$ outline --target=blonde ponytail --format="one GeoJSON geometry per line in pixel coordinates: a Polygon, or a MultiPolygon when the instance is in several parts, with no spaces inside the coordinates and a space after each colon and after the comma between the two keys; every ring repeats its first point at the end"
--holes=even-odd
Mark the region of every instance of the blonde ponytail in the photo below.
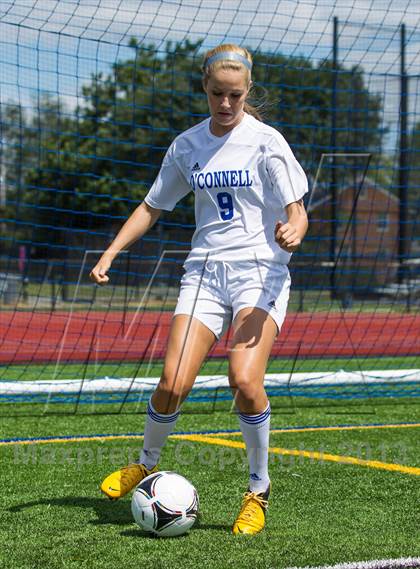
{"type": "Polygon", "coordinates": [[[256,119],[262,122],[263,122],[263,118],[262,114],[260,114],[258,107],[254,106],[247,102],[245,102],[244,107],[244,111],[248,114],[252,116],[256,119]]]}

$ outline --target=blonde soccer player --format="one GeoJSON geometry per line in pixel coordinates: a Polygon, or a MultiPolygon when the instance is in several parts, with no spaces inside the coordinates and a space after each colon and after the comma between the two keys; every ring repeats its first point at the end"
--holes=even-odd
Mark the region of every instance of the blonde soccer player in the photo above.
{"type": "Polygon", "coordinates": [[[302,198],[307,191],[307,178],[286,141],[278,131],[262,122],[255,109],[246,102],[251,86],[252,57],[246,49],[227,43],[206,52],[203,67],[203,88],[207,95],[210,117],[176,137],[166,153],[158,176],[144,200],[131,215],[91,272],[91,279],[100,285],[108,282],[107,272],[118,253],[145,234],[159,218],[162,210],[171,211],[188,192],[194,192],[196,226],[169,335],[164,367],[159,383],[149,401],[145,423],[143,447],[138,463],[128,465],[106,477],[100,489],[113,500],[128,493],[146,476],[155,471],[165,442],[175,427],[182,402],[187,396],[209,351],[231,324],[234,332],[229,352],[229,380],[249,463],[249,480],[240,511],[233,525],[234,534],[256,534],[264,528],[270,488],[268,461],[270,406],[264,387],[265,372],[271,349],[284,321],[289,296],[290,280],[288,264],[292,252],[298,248],[307,230],[307,218],[302,198]]]}

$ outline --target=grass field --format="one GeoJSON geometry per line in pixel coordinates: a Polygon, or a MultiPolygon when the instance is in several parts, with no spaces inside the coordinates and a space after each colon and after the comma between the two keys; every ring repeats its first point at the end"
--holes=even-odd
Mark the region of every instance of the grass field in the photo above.
{"type": "MultiPolygon", "coordinates": [[[[47,364],[36,365],[32,363],[16,365],[0,365],[0,379],[15,380],[41,380],[62,379],[75,379],[101,377],[125,377],[160,376],[164,362],[155,360],[151,366],[147,361],[142,363],[136,362],[105,362],[98,364],[91,363],[87,364],[83,363],[47,364]]],[[[314,358],[300,358],[295,361],[290,358],[272,358],[268,363],[267,373],[287,373],[292,369],[296,372],[327,372],[342,369],[349,371],[398,369],[416,369],[420,367],[420,359],[418,355],[399,357],[390,357],[314,358]]],[[[206,361],[201,370],[201,375],[216,374],[226,374],[228,369],[228,360],[224,358],[211,358],[206,361]]]]}
{"type": "MultiPolygon", "coordinates": [[[[64,415],[137,414],[145,411],[151,387],[146,385],[146,378],[156,382],[161,373],[163,365],[161,361],[154,361],[153,364],[132,362],[120,363],[103,362],[99,364],[25,365],[0,366],[0,409],[4,417],[64,415]],[[86,389],[83,393],[48,393],[48,389],[43,393],[31,395],[8,393],[8,381],[30,382],[45,381],[47,385],[57,380],[78,380],[86,389]],[[134,388],[124,392],[101,392],[89,393],[89,381],[97,378],[144,378],[143,387],[134,388]]],[[[271,400],[272,413],[292,414],[296,405],[307,408],[327,408],[337,413],[362,409],[363,414],[370,414],[373,407],[381,404],[382,398],[387,406],[392,397],[393,405],[402,405],[405,401],[416,400],[420,395],[420,382],[412,378],[414,370],[419,368],[418,356],[402,358],[357,358],[349,359],[331,358],[319,359],[303,358],[299,360],[272,358],[266,371],[274,378],[282,377],[278,384],[267,387],[271,400]],[[384,380],[370,383],[366,374],[360,383],[338,384],[331,380],[306,384],[304,380],[287,381],[292,370],[296,373],[314,372],[320,378],[340,369],[350,372],[368,371],[374,377],[377,370],[395,370],[403,376],[397,381],[388,382],[384,380]],[[404,380],[405,369],[407,373],[409,381],[404,380]]],[[[222,386],[215,389],[195,388],[183,408],[184,414],[211,414],[215,412],[229,412],[232,404],[230,389],[222,386]]],[[[222,376],[228,374],[228,363],[226,359],[211,358],[205,362],[201,370],[203,376],[222,376]]]]}
{"type": "MultiPolygon", "coordinates": [[[[175,307],[179,290],[178,285],[171,287],[152,287],[149,293],[145,295],[145,287],[138,288],[121,285],[115,285],[97,289],[93,287],[91,282],[84,282],[78,288],[74,285],[66,285],[64,293],[62,285],[55,283],[28,282],[18,301],[18,310],[45,310],[45,308],[61,309],[102,310],[111,308],[132,311],[137,309],[139,302],[143,299],[147,310],[173,311],[175,307]],[[63,295],[67,300],[63,300],[63,295]]],[[[343,307],[341,299],[332,299],[330,293],[326,290],[302,290],[292,289],[288,305],[290,312],[301,311],[321,312],[325,311],[368,312],[406,312],[416,306],[416,297],[411,298],[406,295],[370,298],[353,298],[350,306],[343,307]]],[[[6,310],[11,308],[5,305],[6,310]]]]}
{"type": "Polygon", "coordinates": [[[227,411],[209,414],[185,413],[177,424],[177,436],[169,439],[160,468],[180,472],[195,484],[200,495],[201,515],[199,524],[185,537],[170,539],[158,539],[147,536],[132,521],[129,497],[112,504],[100,495],[97,485],[105,474],[136,456],[141,440],[143,416],[139,414],[17,417],[6,417],[1,420],[1,482],[3,489],[1,515],[2,566],[12,568],[152,568],[263,569],[414,556],[420,556],[419,529],[420,525],[419,502],[420,461],[419,444],[420,403],[415,400],[369,402],[335,408],[326,401],[314,407],[310,401],[296,400],[294,406],[272,414],[270,469],[273,485],[266,530],[256,537],[235,537],[229,532],[248,480],[245,453],[241,445],[236,416],[227,411]],[[74,440],[41,442],[4,444],[8,438],[75,436],[74,440]],[[191,433],[213,433],[205,437],[191,433]],[[109,437],[91,438],[99,434],[109,437]]]}

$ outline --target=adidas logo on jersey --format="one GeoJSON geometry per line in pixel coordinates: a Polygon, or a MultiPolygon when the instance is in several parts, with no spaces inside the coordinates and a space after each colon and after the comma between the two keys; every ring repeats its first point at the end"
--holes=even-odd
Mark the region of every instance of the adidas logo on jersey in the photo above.
{"type": "Polygon", "coordinates": [[[196,162],[192,169],[193,172],[198,171],[202,170],[201,169],[198,163],[199,162],[196,162]]]}

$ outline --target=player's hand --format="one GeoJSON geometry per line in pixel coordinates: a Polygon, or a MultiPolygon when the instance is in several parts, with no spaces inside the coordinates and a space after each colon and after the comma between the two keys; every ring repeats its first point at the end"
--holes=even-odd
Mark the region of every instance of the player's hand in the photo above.
{"type": "Polygon", "coordinates": [[[296,228],[296,227],[289,222],[285,223],[278,221],[276,224],[274,233],[275,235],[275,239],[279,246],[284,250],[290,253],[294,252],[298,248],[302,241],[296,228]]]}
{"type": "Polygon", "coordinates": [[[101,258],[94,268],[90,272],[89,276],[92,281],[99,285],[106,285],[109,281],[109,277],[107,273],[111,265],[110,261],[101,258]]]}

